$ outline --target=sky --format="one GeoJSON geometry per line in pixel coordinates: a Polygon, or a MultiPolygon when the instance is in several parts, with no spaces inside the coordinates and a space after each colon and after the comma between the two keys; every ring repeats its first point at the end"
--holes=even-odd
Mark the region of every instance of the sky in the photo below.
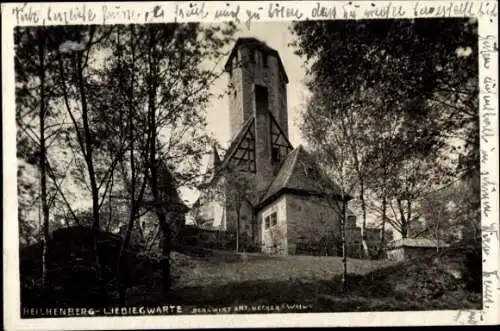
{"type": "MultiPolygon", "coordinates": [[[[294,147],[304,143],[299,127],[300,123],[300,113],[306,100],[308,90],[303,83],[305,76],[304,62],[298,55],[294,54],[294,48],[288,45],[293,42],[293,36],[289,28],[292,23],[285,21],[281,22],[262,22],[251,24],[248,28],[245,24],[237,25],[238,30],[234,36],[235,40],[240,37],[254,37],[264,42],[269,46],[277,50],[280,56],[289,80],[287,91],[289,138],[294,147]]],[[[230,140],[229,107],[228,97],[220,98],[214,96],[206,109],[207,119],[207,133],[214,136],[223,147],[228,147],[230,140]]],[[[86,191],[70,183],[66,183],[65,188],[69,199],[74,202],[75,208],[82,209],[90,206],[90,197],[85,195],[86,191]]],[[[213,95],[220,95],[225,91],[228,85],[228,74],[224,74],[209,87],[213,95]]],[[[189,205],[195,202],[199,195],[198,191],[180,186],[179,191],[182,198],[189,205]]],[[[79,43],[72,41],[67,41],[60,46],[62,51],[73,51],[82,47],[79,43]]],[[[102,66],[106,58],[105,52],[95,59],[95,66],[102,66]]],[[[222,70],[228,56],[220,60],[215,70],[222,70]]],[[[223,52],[229,54],[235,43],[230,43],[223,52]]],[[[206,171],[208,156],[206,154],[201,171],[206,171]]],[[[212,62],[209,67],[214,67],[212,62]]]]}
{"type": "MultiPolygon", "coordinates": [[[[252,24],[249,28],[243,24],[237,26],[239,30],[235,35],[235,39],[241,37],[254,37],[264,42],[279,53],[289,80],[287,87],[287,94],[289,138],[294,147],[305,145],[305,141],[301,135],[300,129],[301,119],[301,112],[304,108],[309,92],[304,83],[306,76],[304,60],[294,53],[295,49],[289,44],[293,42],[294,37],[290,29],[291,22],[262,22],[252,24]]],[[[229,102],[227,97],[221,98],[213,97],[209,104],[207,111],[207,131],[216,138],[223,147],[227,147],[230,142],[229,102]]],[[[227,89],[228,77],[226,73],[210,86],[213,95],[219,95],[227,89]]],[[[190,205],[198,199],[199,193],[195,190],[180,187],[179,192],[182,198],[190,205]]],[[[468,57],[473,50],[469,47],[459,47],[456,51],[457,57],[468,57]]],[[[61,46],[68,48],[79,48],[79,44],[72,42],[68,42],[61,46]]],[[[71,195],[75,197],[80,196],[80,201],[90,201],[90,199],[81,199],[81,190],[75,190],[71,195]]],[[[227,56],[219,62],[217,70],[221,70],[227,59],[227,56]]],[[[204,159],[201,171],[205,171],[207,166],[208,154],[204,159]]],[[[228,54],[235,43],[228,45],[224,52],[228,54]]],[[[373,215],[369,215],[368,222],[373,221],[373,215]]]]}
{"type": "MultiPolygon", "coordinates": [[[[270,47],[275,49],[279,54],[282,61],[289,80],[287,87],[287,96],[289,135],[289,139],[293,146],[307,145],[300,131],[301,117],[301,112],[304,108],[308,97],[310,95],[308,89],[305,85],[306,73],[304,59],[294,53],[295,48],[288,45],[293,42],[294,36],[289,29],[291,22],[266,22],[253,24],[248,29],[245,24],[238,25],[239,31],[235,35],[235,39],[241,37],[254,37],[264,42],[270,47]]],[[[223,147],[228,147],[230,142],[229,101],[227,97],[221,99],[213,98],[207,110],[207,129],[208,133],[213,135],[223,147]]],[[[199,191],[181,187],[178,192],[184,200],[189,204],[194,203],[199,196],[199,191]]],[[[227,87],[228,81],[228,76],[224,75],[211,86],[213,94],[220,94],[227,87]]],[[[375,222],[376,217],[371,214],[367,216],[367,223],[375,222]]],[[[208,163],[208,155],[204,159],[203,171],[206,171],[208,163]]],[[[362,221],[361,217],[357,217],[357,222],[359,226],[362,221]]],[[[225,63],[227,58],[224,58],[220,64],[221,68],[225,63]]],[[[230,44],[227,49],[228,53],[234,45],[230,44]]],[[[395,239],[399,239],[398,234],[396,233],[395,239]]]]}
{"type": "MultiPolygon", "coordinates": [[[[305,74],[305,68],[303,59],[294,53],[294,47],[288,45],[294,40],[293,34],[289,29],[291,22],[261,22],[253,24],[248,28],[243,24],[236,26],[239,30],[235,35],[235,39],[241,37],[253,37],[265,42],[268,46],[277,50],[282,61],[289,80],[287,87],[287,97],[289,125],[289,139],[294,147],[305,143],[300,131],[300,114],[308,95],[308,90],[304,84],[305,74]]],[[[207,129],[208,133],[213,135],[223,147],[228,147],[230,140],[229,107],[229,102],[227,96],[221,99],[213,98],[207,110],[207,129]]],[[[225,73],[212,85],[211,89],[213,94],[217,95],[221,93],[226,89],[228,82],[228,78],[225,73]]],[[[180,196],[190,204],[196,200],[199,194],[197,191],[184,188],[180,188],[180,196]]],[[[208,156],[204,160],[203,170],[206,171],[208,156]]],[[[220,68],[225,64],[227,57],[219,63],[220,68]]],[[[235,43],[229,45],[227,51],[229,52],[235,43]]]]}
{"type": "MultiPolygon", "coordinates": [[[[253,37],[265,42],[269,46],[278,51],[289,79],[287,90],[287,97],[289,116],[289,139],[294,146],[303,143],[299,128],[300,118],[300,112],[307,96],[307,89],[303,83],[305,76],[305,71],[304,62],[299,56],[294,54],[294,48],[288,45],[293,41],[292,31],[289,31],[290,22],[268,22],[252,24],[249,29],[243,24],[236,26],[241,30],[236,33],[235,38],[244,37],[253,37]]],[[[209,107],[207,114],[208,126],[208,131],[214,135],[224,147],[227,146],[230,138],[229,115],[229,103],[227,97],[219,100],[214,99],[209,107]]],[[[212,87],[213,93],[220,93],[228,86],[227,75],[223,75],[212,87]]],[[[228,51],[234,46],[229,45],[228,51]]],[[[225,58],[221,65],[225,64],[225,58]]]]}

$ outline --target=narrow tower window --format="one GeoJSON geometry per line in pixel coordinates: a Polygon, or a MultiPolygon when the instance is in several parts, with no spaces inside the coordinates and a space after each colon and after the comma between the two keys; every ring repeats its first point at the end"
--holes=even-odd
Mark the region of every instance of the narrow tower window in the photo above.
{"type": "Polygon", "coordinates": [[[262,54],[259,50],[256,50],[255,53],[255,61],[258,66],[262,66],[263,65],[262,54]]]}
{"type": "Polygon", "coordinates": [[[256,109],[258,112],[261,111],[267,111],[268,109],[268,91],[266,87],[258,85],[255,85],[255,95],[256,109]]]}

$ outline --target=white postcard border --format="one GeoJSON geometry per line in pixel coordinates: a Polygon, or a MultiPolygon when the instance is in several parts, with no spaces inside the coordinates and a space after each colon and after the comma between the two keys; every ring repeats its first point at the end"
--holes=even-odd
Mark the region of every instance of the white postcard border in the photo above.
{"type": "Polygon", "coordinates": [[[4,316],[6,329],[60,330],[73,328],[93,330],[108,329],[251,327],[396,326],[475,324],[499,324],[499,290],[500,284],[498,272],[499,257],[498,174],[498,50],[493,49],[493,40],[498,45],[498,7],[495,1],[276,1],[234,2],[193,2],[198,11],[189,11],[189,2],[63,3],[2,4],[2,86],[3,102],[2,120],[4,199],[3,203],[4,237],[4,316]],[[488,254],[483,254],[483,282],[488,282],[492,294],[487,296],[483,311],[448,311],[337,313],[271,314],[233,315],[187,315],[119,317],[54,318],[20,319],[20,305],[17,206],[16,173],[16,137],[14,85],[13,28],[17,25],[101,24],[130,23],[151,23],[192,21],[219,22],[233,18],[223,17],[213,18],[217,9],[240,5],[239,18],[242,23],[253,24],[258,22],[284,20],[329,19],[312,10],[318,7],[335,8],[335,19],[366,18],[364,10],[375,7],[379,9],[378,18],[407,18],[476,16],[479,21],[479,64],[481,133],[487,133],[488,137],[482,135],[481,145],[482,195],[482,220],[483,242],[485,237],[490,238],[488,254]],[[284,6],[290,10],[272,14],[268,6],[284,6]],[[116,6],[129,10],[127,15],[112,13],[116,6]],[[74,15],[58,16],[56,12],[68,12],[72,7],[74,15]],[[484,216],[487,204],[489,209],[488,216],[484,216]],[[179,9],[184,9],[182,18],[179,9]]]}

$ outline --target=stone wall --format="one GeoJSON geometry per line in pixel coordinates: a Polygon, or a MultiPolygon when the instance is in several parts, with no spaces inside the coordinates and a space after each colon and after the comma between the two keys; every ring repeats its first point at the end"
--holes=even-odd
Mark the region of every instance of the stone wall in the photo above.
{"type": "Polygon", "coordinates": [[[388,260],[395,261],[400,261],[404,260],[405,256],[405,251],[403,247],[400,247],[396,248],[390,249],[386,251],[386,257],[388,260]]]}
{"type": "Polygon", "coordinates": [[[352,227],[346,227],[346,244],[347,256],[353,258],[362,258],[363,256],[362,247],[362,243],[361,228],[356,226],[352,227]]]}
{"type": "Polygon", "coordinates": [[[339,255],[340,223],[340,215],[337,215],[328,204],[319,198],[310,196],[301,196],[286,194],[287,210],[287,215],[288,227],[287,225],[288,250],[289,254],[334,255],[339,255]]]}
{"type": "Polygon", "coordinates": [[[390,260],[399,261],[413,259],[417,259],[425,256],[434,255],[437,251],[435,247],[409,247],[403,246],[405,247],[399,247],[386,250],[386,258],[390,260]]]}
{"type": "Polygon", "coordinates": [[[226,186],[224,177],[219,177],[209,186],[205,188],[200,192],[200,196],[198,201],[199,205],[191,211],[192,216],[198,224],[203,224],[207,222],[213,227],[221,230],[225,230],[227,226],[226,215],[226,186]]]}
{"type": "Polygon", "coordinates": [[[287,255],[288,250],[287,233],[287,211],[286,198],[283,196],[259,212],[256,219],[259,221],[260,241],[261,251],[265,253],[272,254],[287,255]],[[277,224],[266,229],[265,222],[266,218],[275,212],[277,216],[277,224]]]}
{"type": "Polygon", "coordinates": [[[413,259],[431,255],[436,254],[437,251],[435,247],[405,247],[405,259],[413,259]]]}

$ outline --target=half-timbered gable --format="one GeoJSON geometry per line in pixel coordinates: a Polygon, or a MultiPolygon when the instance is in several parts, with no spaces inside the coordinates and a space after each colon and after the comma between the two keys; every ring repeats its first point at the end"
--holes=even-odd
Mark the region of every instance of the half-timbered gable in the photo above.
{"type": "MultiPolygon", "coordinates": [[[[238,239],[249,238],[255,247],[262,251],[274,254],[296,254],[297,250],[297,241],[314,242],[327,233],[338,233],[339,215],[331,211],[332,201],[345,195],[323,194],[330,190],[336,191],[338,187],[327,180],[313,160],[301,146],[294,149],[288,138],[288,122],[286,85],[288,81],[283,64],[277,52],[259,40],[252,38],[242,38],[237,41],[225,67],[228,73],[231,92],[229,96],[231,133],[233,138],[222,161],[212,165],[213,172],[202,188],[202,193],[194,209],[198,210],[198,222],[200,226],[231,232],[236,231],[238,239]],[[324,183],[331,188],[325,190],[324,183]]],[[[214,147],[214,160],[218,160],[218,153],[214,147]]]]}

